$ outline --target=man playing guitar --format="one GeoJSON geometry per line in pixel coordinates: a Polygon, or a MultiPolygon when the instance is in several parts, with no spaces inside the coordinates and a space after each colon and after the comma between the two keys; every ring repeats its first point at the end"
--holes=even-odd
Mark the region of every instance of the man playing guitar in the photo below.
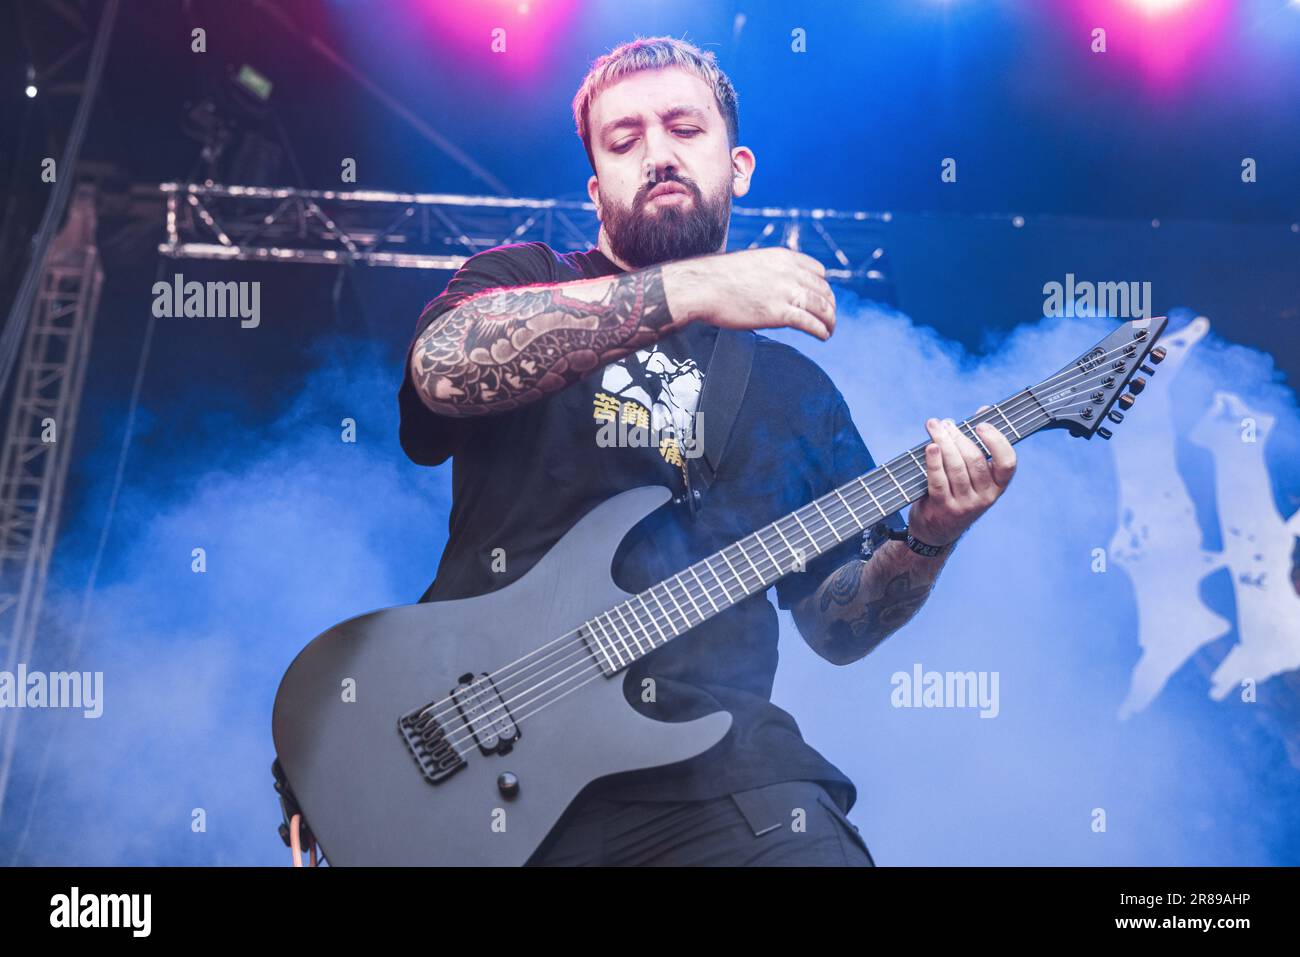
{"type": "MultiPolygon", "coordinates": [[[[402,446],[415,463],[434,466],[454,456],[449,540],[425,600],[458,599],[491,592],[519,578],[591,507],[628,487],[657,483],[682,490],[693,418],[718,330],[798,329],[825,341],[835,331],[836,303],[820,262],[786,248],[725,252],[732,198],[748,194],[755,154],[738,143],[737,94],[711,55],[672,37],[626,43],[596,61],[573,101],[574,118],[592,169],[587,188],[601,223],[597,248],[563,255],[538,242],[505,245],[473,255],[421,314],[399,395],[402,446]],[[649,444],[609,444],[597,439],[610,424],[636,424],[663,438],[649,444]]],[[[779,639],[777,612],[760,592],[633,665],[625,687],[629,703],[657,721],[680,721],[725,708],[735,721],[722,742],[690,761],[601,779],[585,790],[531,860],[533,864],[872,865],[867,846],[847,816],[857,795],[852,782],[803,740],[794,718],[770,702],[779,639]]],[[[627,537],[612,566],[619,586],[634,592],[875,466],[840,393],[817,364],[783,343],[758,335],[749,382],[720,471],[698,516],[673,503],[653,513],[627,537]]],[[[990,457],[948,420],[929,419],[925,458],[927,493],[910,508],[908,536],[886,537],[882,525],[905,529],[896,513],[863,541],[847,540],[776,583],[777,599],[816,654],[839,666],[858,660],[909,620],[927,599],[955,541],[1004,492],[1016,469],[1016,453],[1001,431],[984,422],[977,429],[990,457]]]]}

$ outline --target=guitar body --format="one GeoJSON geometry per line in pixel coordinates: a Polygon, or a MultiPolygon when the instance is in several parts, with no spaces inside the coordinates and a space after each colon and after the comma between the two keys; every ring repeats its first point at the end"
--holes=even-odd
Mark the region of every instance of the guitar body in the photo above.
{"type": "MultiPolygon", "coordinates": [[[[424,773],[398,723],[402,716],[447,699],[463,677],[503,670],[630,596],[614,584],[610,570],[615,551],[629,529],[670,497],[667,489],[655,486],[634,489],[610,498],[582,518],[529,572],[511,585],[477,598],[400,606],[352,618],[319,635],[298,655],[282,679],[274,705],[272,737],[288,782],[328,861],[334,865],[522,865],[533,854],[579,792],[598,777],[688,760],[718,743],[732,725],[726,711],[679,723],[657,722],[636,712],[623,696],[624,671],[607,678],[593,666],[541,709],[518,698],[509,706],[519,734],[507,753],[484,753],[461,733],[465,764],[435,783],[424,773]],[[499,779],[504,772],[516,776],[518,791],[503,793],[499,779]],[[355,688],[355,700],[347,700],[346,689],[355,688]]],[[[460,718],[450,712],[442,723],[453,734],[460,718]]]]}

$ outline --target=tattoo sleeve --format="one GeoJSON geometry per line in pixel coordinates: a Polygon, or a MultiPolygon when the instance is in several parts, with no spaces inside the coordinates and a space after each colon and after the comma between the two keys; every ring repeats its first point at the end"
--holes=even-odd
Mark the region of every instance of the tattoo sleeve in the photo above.
{"type": "Polygon", "coordinates": [[[418,338],[410,359],[414,383],[423,402],[433,411],[454,416],[475,416],[512,410],[568,386],[586,373],[658,340],[676,328],[665,294],[662,265],[611,277],[558,284],[488,290],[470,297],[433,322],[418,338]]]}
{"type": "Polygon", "coordinates": [[[819,655],[835,664],[848,664],[865,656],[891,634],[908,622],[927,599],[951,548],[932,558],[916,555],[902,541],[888,541],[878,548],[869,560],[854,559],[833,572],[816,591],[793,608],[796,624],[808,643],[819,655]]]}

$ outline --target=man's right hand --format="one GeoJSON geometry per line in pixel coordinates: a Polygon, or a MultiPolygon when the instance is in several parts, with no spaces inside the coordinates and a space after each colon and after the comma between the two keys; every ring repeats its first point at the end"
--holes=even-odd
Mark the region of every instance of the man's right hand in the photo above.
{"type": "Polygon", "coordinates": [[[739,329],[796,328],[825,341],[833,334],[836,318],[835,299],[821,263],[810,256],[782,247],[769,247],[693,258],[663,264],[664,289],[674,324],[698,320],[723,328],[739,329]]]}

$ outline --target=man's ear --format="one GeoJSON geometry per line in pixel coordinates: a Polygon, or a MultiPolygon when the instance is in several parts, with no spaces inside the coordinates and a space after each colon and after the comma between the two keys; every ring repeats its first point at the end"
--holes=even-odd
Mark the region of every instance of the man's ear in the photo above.
{"type": "Polygon", "coordinates": [[[603,213],[600,200],[598,178],[593,174],[589,179],[587,185],[588,194],[591,201],[596,207],[598,219],[603,222],[603,213]]]}
{"type": "Polygon", "coordinates": [[[753,172],[756,165],[756,157],[750,149],[742,146],[734,148],[732,152],[732,191],[733,197],[742,197],[748,193],[753,172]]]}

